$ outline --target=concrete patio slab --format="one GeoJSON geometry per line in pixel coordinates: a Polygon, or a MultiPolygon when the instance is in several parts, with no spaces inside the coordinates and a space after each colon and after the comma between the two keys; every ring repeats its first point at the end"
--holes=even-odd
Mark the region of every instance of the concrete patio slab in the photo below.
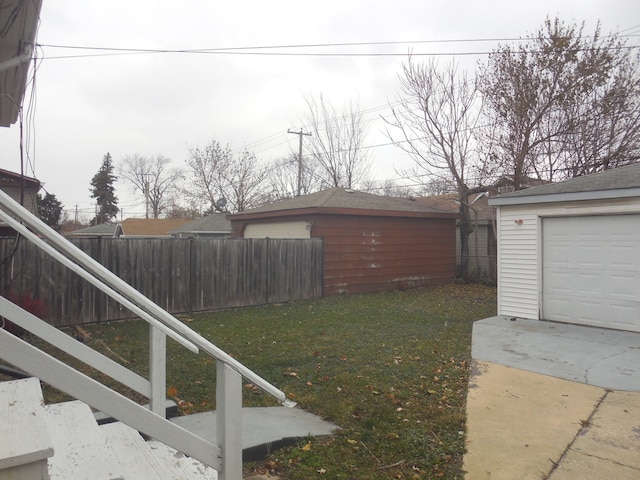
{"type": "MultiPolygon", "coordinates": [[[[263,457],[278,448],[295,443],[300,439],[309,436],[317,437],[330,435],[339,427],[299,408],[275,407],[248,407],[242,409],[242,433],[243,461],[255,460],[263,457]]],[[[216,418],[215,411],[179,417],[173,417],[171,421],[204,438],[215,443],[216,439],[216,418]]]]}
{"type": "Polygon", "coordinates": [[[554,480],[584,479],[595,478],[593,472],[606,472],[606,478],[621,480],[640,479],[640,393],[624,392],[607,392],[606,397],[577,437],[549,479],[554,480]]]}
{"type": "Polygon", "coordinates": [[[600,480],[604,478],[629,479],[640,478],[640,333],[626,332],[505,317],[493,317],[474,323],[472,346],[473,360],[467,402],[467,451],[464,461],[467,480],[496,479],[600,480]]]}
{"type": "Polygon", "coordinates": [[[467,480],[488,480],[541,479],[548,474],[578,433],[606,392],[600,388],[528,372],[489,362],[474,361],[467,402],[467,453],[464,458],[464,468],[467,480]]]}

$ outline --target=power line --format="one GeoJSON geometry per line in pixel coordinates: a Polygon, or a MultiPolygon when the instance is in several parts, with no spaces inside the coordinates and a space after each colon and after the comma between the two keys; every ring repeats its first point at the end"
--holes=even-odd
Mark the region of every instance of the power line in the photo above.
{"type": "MultiPolygon", "coordinates": [[[[464,44],[511,42],[526,42],[532,39],[528,37],[500,38],[437,39],[401,41],[344,42],[307,44],[255,45],[249,46],[182,49],[133,48],[51,44],[37,44],[37,46],[54,49],[83,50],[103,53],[51,56],[46,59],[82,58],[91,57],[148,54],[179,54],[252,55],[285,56],[346,57],[391,57],[406,56],[406,52],[375,52],[371,53],[353,52],[289,52],[272,50],[297,50],[304,49],[385,46],[409,45],[464,44]]],[[[483,51],[451,52],[434,52],[412,53],[416,56],[461,56],[488,55],[493,52],[483,51]]],[[[635,26],[624,30],[632,33],[622,35],[618,34],[603,36],[603,38],[619,37],[624,38],[634,38],[640,36],[635,31],[639,26],[635,26]]],[[[631,49],[640,47],[640,45],[611,47],[611,49],[631,49]]],[[[591,35],[580,38],[593,38],[591,35]]]]}

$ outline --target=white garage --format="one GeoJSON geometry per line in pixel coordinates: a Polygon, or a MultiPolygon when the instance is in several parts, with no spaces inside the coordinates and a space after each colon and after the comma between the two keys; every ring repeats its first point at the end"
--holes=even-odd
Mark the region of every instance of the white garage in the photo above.
{"type": "Polygon", "coordinates": [[[498,250],[498,315],[546,320],[633,331],[640,331],[640,163],[624,167],[563,182],[510,193],[491,199],[490,204],[497,206],[498,250]]]}

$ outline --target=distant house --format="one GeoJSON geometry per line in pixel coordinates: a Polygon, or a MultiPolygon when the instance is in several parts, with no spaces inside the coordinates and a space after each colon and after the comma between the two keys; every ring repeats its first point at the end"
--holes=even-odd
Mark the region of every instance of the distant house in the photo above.
{"type": "Polygon", "coordinates": [[[122,234],[122,228],[120,224],[108,223],[86,227],[69,232],[65,234],[67,237],[74,238],[109,238],[120,237],[122,234]]]}
{"type": "MultiPolygon", "coordinates": [[[[469,259],[468,272],[471,278],[492,282],[496,282],[497,254],[497,245],[495,231],[495,207],[488,206],[488,193],[482,193],[471,195],[469,199],[469,206],[473,231],[469,238],[469,259]]],[[[416,202],[430,207],[437,208],[455,213],[459,212],[460,206],[457,194],[452,193],[420,198],[416,198],[416,202]]],[[[458,270],[460,268],[461,260],[460,229],[458,224],[456,231],[456,258],[458,270]]]]}
{"type": "Polygon", "coordinates": [[[324,294],[370,292],[439,284],[453,281],[455,277],[455,231],[457,214],[425,206],[410,200],[379,196],[347,189],[335,188],[290,199],[227,216],[231,223],[233,237],[256,238],[323,238],[324,262],[324,294]]]}
{"type": "Polygon", "coordinates": [[[171,237],[170,231],[180,227],[190,222],[190,219],[147,219],[127,218],[121,224],[123,237],[135,237],[154,238],[171,237]]]}
{"type": "Polygon", "coordinates": [[[67,236],[74,238],[107,238],[111,237],[144,238],[168,238],[172,236],[170,232],[190,222],[190,219],[145,219],[129,218],[118,224],[114,223],[108,223],[87,227],[68,233],[67,236]]]}
{"type": "Polygon", "coordinates": [[[497,207],[498,251],[498,315],[555,321],[640,332],[640,163],[631,165],[576,178],[559,183],[544,185],[499,196],[489,200],[489,204],[497,207]]]}
{"type": "Polygon", "coordinates": [[[173,229],[168,232],[171,236],[178,238],[209,237],[229,237],[231,234],[231,222],[226,217],[227,213],[215,213],[192,221],[173,229]]]}
{"type": "MultiPolygon", "coordinates": [[[[12,199],[21,204],[32,213],[37,215],[37,194],[41,186],[40,181],[34,178],[23,176],[18,173],[0,169],[0,189],[9,195],[12,199]]],[[[0,236],[4,236],[15,235],[15,231],[4,223],[0,221],[0,236]]]]}

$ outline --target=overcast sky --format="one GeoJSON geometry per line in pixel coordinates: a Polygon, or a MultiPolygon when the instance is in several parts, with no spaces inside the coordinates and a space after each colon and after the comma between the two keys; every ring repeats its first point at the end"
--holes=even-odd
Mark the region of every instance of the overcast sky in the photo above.
{"type": "MultiPolygon", "coordinates": [[[[530,1],[500,0],[327,0],[320,2],[245,0],[226,1],[198,0],[43,0],[38,38],[40,48],[32,115],[25,124],[30,160],[26,173],[43,181],[46,190],[56,195],[71,216],[77,207],[86,220],[94,213],[89,184],[107,151],[118,164],[126,154],[163,155],[182,166],[190,148],[201,147],[213,139],[236,150],[246,147],[264,161],[271,161],[297,149],[297,138],[286,130],[300,128],[305,109],[304,95],[322,95],[335,105],[357,100],[368,124],[369,145],[387,144],[379,118],[398,94],[398,74],[409,50],[416,54],[479,53],[455,57],[472,71],[496,45],[535,32],[548,16],[585,23],[589,34],[600,19],[603,32],[640,33],[640,2],[636,0],[544,0],[530,1]],[[224,53],[157,53],[116,55],[112,52],[62,48],[56,46],[181,50],[284,46],[292,48],[249,50],[229,50],[224,53]],[[325,47],[292,47],[302,45],[357,43],[368,45],[325,47]],[[308,53],[355,53],[359,56],[309,56],[308,53]],[[264,55],[275,52],[299,55],[264,55]],[[465,40],[460,42],[434,42],[430,41],[465,40]],[[384,46],[374,42],[395,42],[384,46]],[[383,53],[395,56],[372,56],[383,53]]],[[[396,147],[378,147],[370,149],[375,179],[398,178],[394,171],[411,163],[396,147]]],[[[19,127],[0,128],[1,168],[20,171],[19,127]]],[[[116,187],[124,217],[144,215],[143,202],[134,198],[120,182],[116,187]]],[[[629,38],[629,44],[640,45],[640,36],[629,38]]],[[[442,54],[442,63],[453,57],[442,54]]]]}

